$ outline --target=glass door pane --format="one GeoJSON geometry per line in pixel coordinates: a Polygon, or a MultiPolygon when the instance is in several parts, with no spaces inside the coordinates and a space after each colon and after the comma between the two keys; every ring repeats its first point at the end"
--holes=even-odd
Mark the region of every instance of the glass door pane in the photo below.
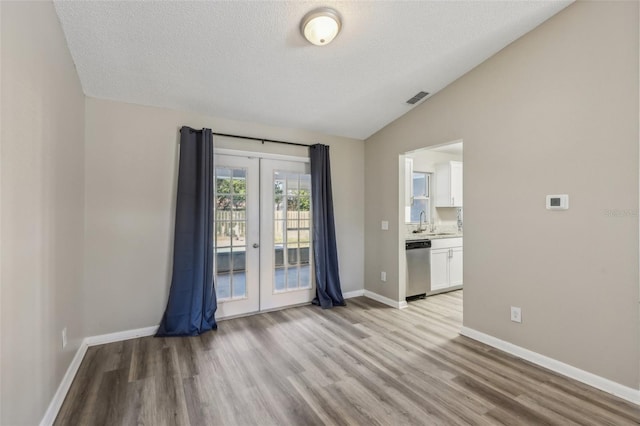
{"type": "Polygon", "coordinates": [[[215,209],[215,248],[217,285],[217,294],[218,300],[236,299],[246,297],[246,230],[247,226],[246,207],[246,182],[247,168],[232,168],[216,167],[215,203],[215,209]]]}
{"type": "Polygon", "coordinates": [[[273,230],[273,243],[275,255],[274,270],[274,292],[280,292],[311,288],[311,283],[309,270],[310,266],[310,229],[311,223],[310,200],[310,176],[304,173],[276,170],[273,173],[273,230]]]}

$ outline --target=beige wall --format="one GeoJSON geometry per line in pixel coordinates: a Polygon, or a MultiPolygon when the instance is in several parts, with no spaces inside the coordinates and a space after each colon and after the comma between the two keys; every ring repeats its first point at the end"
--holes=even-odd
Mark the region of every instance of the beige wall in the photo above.
{"type": "Polygon", "coordinates": [[[464,325],[636,389],[640,386],[639,343],[638,195],[639,47],[637,2],[576,2],[366,141],[365,288],[397,300],[401,292],[394,277],[398,277],[398,229],[379,231],[380,219],[398,222],[398,155],[403,152],[460,139],[464,140],[465,237],[464,280],[465,286],[464,325]],[[571,209],[558,212],[544,210],[545,194],[568,193],[571,209]],[[522,307],[523,324],[509,322],[509,306],[522,307]],[[379,270],[384,267],[390,278],[385,285],[379,281],[379,270]],[[608,215],[607,210],[616,210],[620,214],[608,215]]]}
{"type": "MultiPolygon", "coordinates": [[[[86,335],[94,335],[154,325],[159,323],[166,304],[171,275],[174,207],[177,170],[178,130],[183,124],[196,128],[208,127],[219,133],[230,133],[311,144],[319,142],[330,145],[338,246],[343,292],[363,289],[364,241],[364,141],[322,135],[298,130],[277,128],[165,109],[86,98],[86,234],[85,293],[86,335]]],[[[254,151],[265,151],[292,155],[307,156],[307,149],[233,139],[216,138],[216,146],[254,151]]]]}
{"type": "Polygon", "coordinates": [[[2,425],[33,425],[39,423],[79,345],[82,335],[82,289],[84,206],[84,96],[53,6],[50,2],[0,2],[1,18],[1,122],[1,236],[2,252],[0,260],[2,314],[1,319],[1,381],[2,425]],[[61,331],[66,325],[70,342],[65,349],[61,349],[61,331]]]}

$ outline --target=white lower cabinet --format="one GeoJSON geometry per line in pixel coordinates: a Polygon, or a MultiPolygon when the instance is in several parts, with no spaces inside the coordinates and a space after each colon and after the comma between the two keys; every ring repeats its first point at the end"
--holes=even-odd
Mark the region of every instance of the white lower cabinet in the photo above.
{"type": "Polygon", "coordinates": [[[460,247],[450,248],[451,252],[449,264],[450,282],[450,286],[461,286],[463,283],[463,249],[460,245],[460,247]]]}
{"type": "Polygon", "coordinates": [[[445,239],[436,239],[432,240],[432,244],[430,262],[431,260],[431,285],[430,292],[436,292],[445,290],[451,287],[458,287],[463,285],[463,253],[462,238],[447,238],[445,239]]]}
{"type": "Polygon", "coordinates": [[[450,249],[435,249],[431,248],[431,291],[441,290],[450,286],[449,281],[449,257],[450,249]]]}

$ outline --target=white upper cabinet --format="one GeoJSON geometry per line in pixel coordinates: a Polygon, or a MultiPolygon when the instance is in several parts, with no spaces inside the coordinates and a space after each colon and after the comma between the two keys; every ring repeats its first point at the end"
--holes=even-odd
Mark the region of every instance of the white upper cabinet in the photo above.
{"type": "Polygon", "coordinates": [[[456,161],[450,161],[445,163],[440,163],[436,165],[436,207],[463,207],[463,166],[462,162],[456,161]]]}

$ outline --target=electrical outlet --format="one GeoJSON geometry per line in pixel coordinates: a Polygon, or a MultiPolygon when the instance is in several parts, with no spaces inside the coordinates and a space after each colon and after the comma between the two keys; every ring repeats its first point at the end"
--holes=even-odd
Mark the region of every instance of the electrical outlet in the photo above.
{"type": "Polygon", "coordinates": [[[519,323],[522,323],[521,307],[513,307],[512,305],[511,310],[511,321],[519,323]]]}
{"type": "Polygon", "coordinates": [[[389,222],[385,220],[381,222],[381,229],[384,230],[388,230],[389,228],[389,222]]]}
{"type": "Polygon", "coordinates": [[[65,326],[62,331],[62,346],[63,350],[66,346],[67,344],[67,329],[65,326]]]}
{"type": "Polygon", "coordinates": [[[386,272],[382,271],[384,272],[381,272],[380,278],[382,282],[386,282],[386,272]]]}

